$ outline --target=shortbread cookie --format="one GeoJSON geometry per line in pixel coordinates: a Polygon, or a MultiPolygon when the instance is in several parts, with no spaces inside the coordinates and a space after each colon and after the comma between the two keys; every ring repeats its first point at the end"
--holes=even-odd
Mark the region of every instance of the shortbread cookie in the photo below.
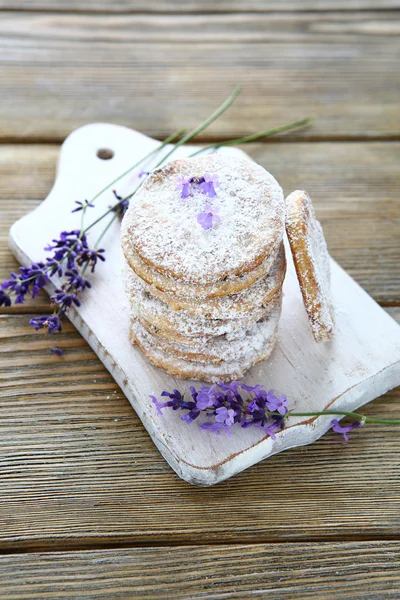
{"type": "Polygon", "coordinates": [[[334,327],[334,315],[331,297],[330,282],[330,259],[321,224],[316,220],[310,197],[306,192],[297,190],[290,194],[286,199],[286,229],[303,298],[305,306],[311,325],[313,336],[318,343],[332,339],[334,327]]]}
{"type": "Polygon", "coordinates": [[[231,339],[235,339],[244,330],[248,329],[274,308],[275,304],[280,299],[280,293],[264,306],[251,311],[236,319],[207,319],[203,317],[190,315],[186,310],[175,310],[151,294],[143,286],[139,279],[132,272],[129,266],[125,267],[124,276],[126,291],[133,310],[153,326],[162,331],[167,340],[169,335],[171,340],[188,339],[193,337],[206,339],[217,336],[225,335],[231,339]]]}
{"type": "Polygon", "coordinates": [[[215,283],[198,285],[191,283],[186,283],[182,280],[167,277],[151,268],[129,247],[124,248],[127,261],[130,266],[142,280],[163,292],[173,293],[179,296],[195,298],[212,298],[237,293],[251,286],[257,281],[268,274],[277,256],[279,250],[279,246],[275,249],[270,254],[258,267],[251,271],[238,276],[227,277],[223,280],[215,283]]]}
{"type": "Polygon", "coordinates": [[[196,285],[213,284],[256,270],[281,243],[284,231],[284,202],[282,190],[274,178],[260,166],[251,161],[230,156],[214,155],[174,160],[150,174],[135,196],[123,220],[121,233],[123,250],[129,262],[129,249],[133,251],[152,269],[168,277],[196,285]],[[178,183],[194,177],[200,178],[208,174],[219,177],[219,183],[214,198],[203,190],[201,184],[192,184],[186,189],[187,197],[182,197],[184,187],[178,183]],[[218,212],[219,222],[206,231],[198,221],[198,216],[204,211],[207,204],[218,212]]]}
{"type": "Polygon", "coordinates": [[[193,362],[218,364],[235,361],[240,362],[245,359],[249,354],[253,355],[254,352],[261,353],[263,349],[275,335],[279,322],[281,307],[279,304],[272,313],[254,325],[248,331],[243,331],[241,336],[234,340],[228,340],[224,335],[217,338],[211,338],[206,341],[200,339],[196,341],[193,340],[190,345],[171,342],[167,342],[159,336],[157,331],[151,330],[151,326],[145,322],[138,321],[146,330],[155,347],[160,349],[167,354],[185,360],[193,362]]]}
{"type": "MultiPolygon", "coordinates": [[[[138,319],[141,324],[152,334],[168,343],[177,344],[187,348],[192,348],[194,343],[197,345],[205,345],[208,341],[222,338],[228,341],[234,341],[243,337],[244,333],[248,330],[257,322],[270,315],[275,308],[281,305],[282,299],[282,293],[279,293],[268,306],[265,312],[259,319],[252,322],[248,322],[240,328],[238,327],[232,331],[229,327],[230,324],[236,324],[236,322],[244,321],[244,319],[228,320],[226,322],[230,332],[223,334],[205,335],[202,333],[194,336],[183,335],[175,330],[166,328],[161,321],[161,326],[154,325],[153,321],[148,321],[140,310],[137,309],[137,305],[133,302],[131,316],[138,319]]],[[[196,320],[196,317],[191,318],[196,320]]]]}
{"type": "Polygon", "coordinates": [[[137,345],[150,362],[155,366],[161,368],[172,376],[184,379],[194,379],[209,382],[225,381],[226,382],[242,379],[245,373],[248,369],[269,357],[275,345],[277,334],[268,342],[259,354],[248,355],[241,363],[235,361],[223,363],[219,365],[210,364],[205,365],[172,357],[164,352],[159,348],[155,348],[148,336],[147,332],[138,323],[134,323],[131,328],[130,337],[132,343],[137,345]]]}
{"type": "MultiPolygon", "coordinates": [[[[284,248],[282,244],[276,260],[267,277],[259,280],[253,286],[234,295],[205,299],[192,299],[162,292],[153,286],[142,283],[148,292],[170,306],[173,310],[178,311],[184,310],[194,316],[199,316],[208,319],[235,319],[244,316],[248,313],[260,308],[265,308],[280,291],[282,286],[286,270],[286,261],[284,248]]],[[[135,273],[132,277],[137,277],[135,273]]]]}

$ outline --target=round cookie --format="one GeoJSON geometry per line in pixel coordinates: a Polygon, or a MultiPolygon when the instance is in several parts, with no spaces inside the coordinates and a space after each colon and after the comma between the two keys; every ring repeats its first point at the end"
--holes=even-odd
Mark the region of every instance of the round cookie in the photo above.
{"type": "Polygon", "coordinates": [[[286,229],[305,307],[310,321],[313,335],[317,342],[323,342],[331,339],[334,331],[334,315],[331,297],[330,282],[330,259],[326,243],[321,225],[316,219],[310,196],[304,191],[296,190],[286,198],[286,229]]]}
{"type": "Polygon", "coordinates": [[[269,256],[257,267],[253,270],[238,276],[227,277],[223,280],[214,283],[197,285],[193,283],[186,283],[182,280],[174,279],[166,276],[149,267],[130,246],[127,249],[126,245],[124,249],[126,259],[129,265],[142,280],[163,292],[173,293],[179,296],[195,298],[212,298],[237,293],[251,286],[257,281],[268,274],[277,256],[279,250],[279,246],[271,252],[269,256]]]}
{"type": "Polygon", "coordinates": [[[281,307],[279,304],[272,313],[254,325],[248,331],[243,331],[241,336],[234,340],[229,340],[224,336],[207,340],[192,341],[190,345],[165,341],[144,322],[139,319],[139,322],[146,330],[153,342],[155,347],[159,348],[168,355],[192,362],[219,364],[226,362],[236,361],[241,362],[249,353],[262,352],[265,345],[275,335],[279,322],[281,307]]]}
{"type": "Polygon", "coordinates": [[[280,297],[279,293],[266,305],[249,312],[237,319],[207,319],[203,317],[190,315],[186,310],[175,310],[145,289],[140,281],[132,272],[130,268],[126,266],[124,273],[126,291],[131,305],[135,312],[152,325],[164,333],[167,340],[169,335],[172,339],[189,339],[195,337],[207,338],[211,337],[225,335],[231,339],[235,339],[243,330],[247,330],[264,316],[270,312],[280,297]]]}
{"type": "Polygon", "coordinates": [[[172,357],[153,345],[146,332],[137,322],[132,324],[130,332],[130,338],[132,343],[138,346],[143,353],[153,365],[162,369],[172,376],[184,379],[194,379],[212,383],[213,382],[223,381],[228,382],[242,379],[246,371],[260,362],[269,358],[276,342],[277,332],[265,345],[262,351],[258,354],[249,355],[240,363],[236,361],[228,362],[219,365],[209,364],[205,365],[172,357]]]}
{"type": "MultiPolygon", "coordinates": [[[[277,258],[268,275],[258,281],[251,287],[236,294],[214,298],[204,299],[192,299],[163,292],[154,287],[139,281],[149,293],[155,296],[168,305],[175,311],[185,311],[194,316],[199,316],[208,319],[237,319],[259,308],[265,308],[280,291],[282,286],[286,271],[286,261],[284,248],[282,244],[277,258]]],[[[133,272],[132,277],[138,277],[133,272]]]]}
{"type": "MultiPolygon", "coordinates": [[[[132,310],[131,314],[133,318],[137,318],[142,325],[151,333],[167,343],[178,344],[186,348],[192,348],[194,343],[198,347],[207,343],[208,341],[218,339],[224,339],[231,342],[242,338],[245,332],[249,330],[256,323],[270,315],[276,307],[281,306],[282,298],[282,293],[280,293],[268,304],[267,311],[259,319],[249,322],[242,327],[237,327],[236,330],[226,334],[208,335],[201,334],[193,336],[183,335],[177,331],[165,328],[162,322],[160,327],[147,320],[141,311],[137,309],[136,305],[132,305],[132,310]]],[[[227,324],[239,322],[242,320],[231,320],[227,322],[227,324]]],[[[194,319],[197,317],[191,317],[194,319]]]]}
{"type": "Polygon", "coordinates": [[[274,178],[260,166],[251,161],[230,156],[213,154],[208,156],[174,160],[149,175],[131,202],[122,224],[121,237],[123,250],[129,261],[129,252],[133,251],[152,269],[168,277],[197,285],[212,284],[234,277],[243,275],[257,269],[281,243],[284,231],[284,202],[282,190],[274,178]],[[191,183],[187,188],[187,197],[182,197],[184,187],[178,182],[201,177],[208,174],[219,177],[219,186],[215,187],[216,195],[206,192],[200,183],[191,183]],[[219,222],[206,231],[196,219],[204,211],[207,204],[218,210],[219,222]]]}

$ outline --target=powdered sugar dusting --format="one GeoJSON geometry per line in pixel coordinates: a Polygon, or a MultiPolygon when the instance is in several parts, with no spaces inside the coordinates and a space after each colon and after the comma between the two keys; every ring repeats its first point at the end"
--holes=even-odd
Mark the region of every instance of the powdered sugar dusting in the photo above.
{"type": "Polygon", "coordinates": [[[150,175],[131,203],[122,225],[122,246],[130,246],[152,268],[170,277],[194,283],[211,283],[250,271],[258,266],[281,242],[284,229],[284,206],[282,190],[274,178],[261,167],[252,162],[229,156],[213,155],[172,161],[150,175]],[[175,183],[178,175],[186,178],[205,173],[218,174],[220,185],[214,198],[206,197],[197,186],[192,186],[189,197],[183,199],[175,183]],[[220,223],[206,231],[197,222],[197,215],[204,210],[206,203],[219,208],[220,223]]]}
{"type": "Polygon", "coordinates": [[[241,335],[234,340],[230,340],[225,336],[204,340],[192,341],[190,347],[175,343],[167,342],[156,335],[153,335],[145,325],[144,326],[154,347],[160,347],[165,353],[182,359],[205,364],[211,363],[215,364],[219,364],[232,361],[241,362],[249,356],[257,355],[261,353],[266,345],[276,333],[279,321],[281,306],[281,302],[279,302],[272,312],[250,328],[241,332],[241,335]]]}
{"type": "Polygon", "coordinates": [[[173,376],[190,379],[197,379],[210,382],[222,380],[227,381],[242,379],[246,371],[259,362],[268,358],[272,351],[276,340],[276,335],[269,340],[265,342],[262,352],[258,354],[249,352],[245,359],[238,361],[225,362],[217,365],[211,363],[207,364],[202,364],[173,357],[163,351],[158,345],[154,345],[146,330],[136,321],[131,324],[131,339],[138,344],[141,349],[147,357],[154,365],[163,369],[173,376]]]}
{"type": "Polygon", "coordinates": [[[167,304],[163,302],[146,290],[138,278],[134,276],[132,271],[127,264],[124,271],[126,291],[131,305],[135,311],[150,323],[159,329],[164,329],[187,337],[190,343],[195,338],[209,339],[210,337],[226,335],[233,339],[249,328],[272,310],[276,301],[275,299],[265,306],[253,310],[238,318],[230,319],[209,319],[199,316],[194,316],[184,310],[175,310],[167,304]]]}
{"type": "Polygon", "coordinates": [[[268,274],[277,257],[280,246],[273,250],[266,259],[263,260],[260,265],[253,270],[249,272],[239,276],[232,275],[214,283],[204,284],[185,283],[182,279],[175,279],[166,276],[153,269],[142,260],[129,244],[125,244],[123,247],[126,259],[130,266],[141,279],[154,286],[159,290],[185,297],[192,298],[209,298],[237,293],[247,288],[252,285],[257,281],[268,274]]]}
{"type": "Polygon", "coordinates": [[[252,286],[236,294],[216,298],[202,299],[189,298],[163,292],[139,279],[133,271],[131,276],[137,279],[138,283],[143,286],[148,293],[155,296],[175,310],[179,311],[184,310],[194,316],[199,316],[208,319],[235,319],[244,316],[249,312],[265,307],[281,289],[286,269],[285,251],[282,243],[277,259],[267,277],[259,280],[252,286]]]}

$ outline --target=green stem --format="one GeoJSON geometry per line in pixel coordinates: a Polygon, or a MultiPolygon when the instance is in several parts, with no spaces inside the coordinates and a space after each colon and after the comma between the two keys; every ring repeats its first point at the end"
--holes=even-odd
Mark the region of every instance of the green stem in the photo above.
{"type": "Polygon", "coordinates": [[[97,249],[100,243],[100,242],[109,229],[113,223],[118,217],[118,214],[116,213],[109,222],[100,235],[96,242],[94,247],[97,249]]]}
{"type": "MultiPolygon", "coordinates": [[[[345,416],[353,418],[357,420],[363,420],[367,422],[386,424],[391,424],[400,425],[400,419],[395,420],[387,419],[379,419],[371,417],[367,417],[359,413],[342,411],[328,410],[327,411],[313,412],[291,412],[287,413],[287,416],[300,416],[298,417],[307,416],[315,416],[334,415],[345,416]]],[[[277,415],[280,413],[272,413],[277,415]]]]}
{"type": "Polygon", "coordinates": [[[304,119],[285,125],[267,130],[263,132],[252,134],[242,137],[214,144],[211,144],[202,148],[190,155],[191,158],[201,153],[211,149],[217,149],[224,146],[239,145],[255,141],[276,134],[302,127],[308,124],[313,120],[312,116],[304,119]]]}
{"type": "Polygon", "coordinates": [[[189,141],[204,130],[228,109],[232,104],[240,92],[241,88],[237,87],[229,97],[204,121],[194,129],[190,132],[184,136],[176,143],[174,147],[154,168],[157,168],[179,147],[189,141]]]}

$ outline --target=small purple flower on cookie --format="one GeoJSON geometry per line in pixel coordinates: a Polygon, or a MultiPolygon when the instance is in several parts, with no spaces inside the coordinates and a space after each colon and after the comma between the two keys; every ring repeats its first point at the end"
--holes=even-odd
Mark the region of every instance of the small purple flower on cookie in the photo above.
{"type": "Polygon", "coordinates": [[[189,190],[190,184],[191,182],[189,178],[185,178],[182,176],[178,176],[176,182],[176,189],[181,192],[181,197],[186,199],[189,195],[189,190]]]}
{"type": "Polygon", "coordinates": [[[219,178],[217,174],[212,175],[208,173],[204,173],[203,177],[204,181],[200,185],[202,192],[212,198],[216,196],[215,188],[219,188],[219,178]]]}
{"type": "Polygon", "coordinates": [[[336,419],[331,420],[332,430],[335,432],[343,435],[345,442],[348,442],[348,438],[349,439],[347,434],[351,431],[356,428],[364,427],[364,423],[361,421],[355,421],[349,425],[347,426],[341,426],[338,420],[336,419]]]}
{"type": "Polygon", "coordinates": [[[218,214],[219,210],[219,207],[213,207],[207,203],[203,211],[197,215],[197,222],[204,228],[202,229],[208,230],[221,221],[221,220],[218,214]]]}
{"type": "Polygon", "coordinates": [[[188,178],[182,176],[178,176],[176,180],[176,188],[181,194],[181,198],[186,198],[189,196],[191,185],[199,185],[202,193],[212,198],[216,196],[215,188],[219,187],[219,178],[217,174],[204,173],[204,175],[200,176],[195,176],[188,178]]]}

